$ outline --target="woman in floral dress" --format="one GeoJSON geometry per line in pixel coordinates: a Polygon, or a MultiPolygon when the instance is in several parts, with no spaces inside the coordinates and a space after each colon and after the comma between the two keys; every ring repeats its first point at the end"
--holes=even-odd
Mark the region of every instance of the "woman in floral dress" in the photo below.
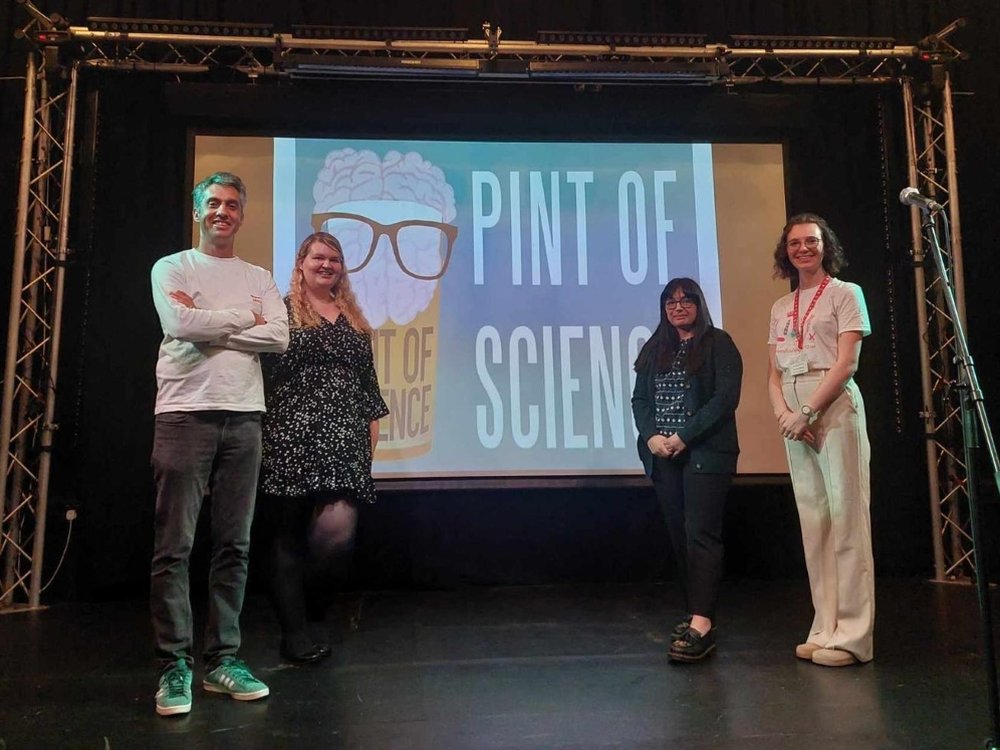
{"type": "Polygon", "coordinates": [[[268,563],[272,598],[282,631],[281,656],[295,662],[313,662],[331,653],[322,635],[308,630],[308,621],[322,616],[308,594],[307,578],[326,577],[350,558],[357,521],[358,504],[376,499],[370,468],[378,436],[378,419],[388,413],[375,373],[371,342],[372,330],[351,291],[340,242],[331,235],[320,231],[305,238],[298,250],[286,303],[289,311],[290,343],[286,353],[268,357],[264,367],[268,409],[263,424],[263,456],[260,479],[263,509],[271,521],[268,563]]]}

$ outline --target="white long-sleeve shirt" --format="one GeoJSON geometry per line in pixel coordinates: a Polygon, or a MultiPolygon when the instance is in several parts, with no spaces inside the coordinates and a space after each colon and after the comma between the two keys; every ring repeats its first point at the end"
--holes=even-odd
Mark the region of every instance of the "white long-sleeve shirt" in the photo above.
{"type": "Polygon", "coordinates": [[[287,312],[271,274],[266,270],[237,258],[217,258],[192,248],[160,259],[151,270],[152,294],[164,335],[156,368],[157,383],[156,414],[173,411],[227,410],[245,412],[266,410],[258,352],[282,352],[287,348],[289,337],[287,312]],[[169,296],[174,291],[186,292],[194,301],[196,308],[189,308],[169,296]],[[254,311],[263,316],[267,324],[254,326],[254,311]]]}

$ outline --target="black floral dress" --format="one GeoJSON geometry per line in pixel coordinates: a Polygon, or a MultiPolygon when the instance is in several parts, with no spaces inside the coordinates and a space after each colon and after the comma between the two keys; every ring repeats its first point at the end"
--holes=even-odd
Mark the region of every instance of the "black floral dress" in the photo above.
{"type": "Polygon", "coordinates": [[[370,338],[352,327],[343,314],[333,323],[324,319],[320,326],[311,328],[297,327],[291,329],[289,347],[284,354],[262,356],[268,410],[263,419],[263,453],[260,480],[261,491],[276,496],[300,496],[312,493],[341,493],[360,502],[375,502],[375,492],[371,474],[370,422],[389,413],[380,392],[374,365],[370,338]]]}

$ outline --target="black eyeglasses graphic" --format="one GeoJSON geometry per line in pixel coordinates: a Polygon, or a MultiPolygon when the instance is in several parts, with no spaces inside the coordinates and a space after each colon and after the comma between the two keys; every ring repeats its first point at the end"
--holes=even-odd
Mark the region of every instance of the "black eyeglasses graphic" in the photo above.
{"type": "Polygon", "coordinates": [[[363,269],[372,259],[381,236],[388,237],[397,262],[401,270],[408,275],[419,280],[434,280],[442,277],[447,269],[458,230],[456,226],[440,222],[420,220],[407,220],[385,225],[362,215],[339,212],[327,212],[312,214],[312,225],[315,231],[327,231],[338,239],[344,247],[345,260],[363,254],[361,261],[346,267],[349,273],[363,269]],[[425,252],[430,247],[437,248],[437,253],[425,252]]]}

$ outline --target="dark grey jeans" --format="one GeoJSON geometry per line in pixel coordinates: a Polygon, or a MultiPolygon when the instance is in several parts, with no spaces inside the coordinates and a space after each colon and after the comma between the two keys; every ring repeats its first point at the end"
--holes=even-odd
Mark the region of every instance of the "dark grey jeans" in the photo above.
{"type": "Polygon", "coordinates": [[[259,412],[200,411],[163,413],[156,416],[152,461],[156,486],[155,535],[151,574],[151,611],[157,657],[163,666],[182,658],[192,663],[193,626],[190,600],[189,561],[199,514],[206,492],[211,496],[211,562],[209,578],[209,603],[203,654],[206,666],[213,667],[223,656],[236,654],[240,645],[239,618],[243,602],[248,564],[251,527],[261,453],[261,421],[259,412]]]}

